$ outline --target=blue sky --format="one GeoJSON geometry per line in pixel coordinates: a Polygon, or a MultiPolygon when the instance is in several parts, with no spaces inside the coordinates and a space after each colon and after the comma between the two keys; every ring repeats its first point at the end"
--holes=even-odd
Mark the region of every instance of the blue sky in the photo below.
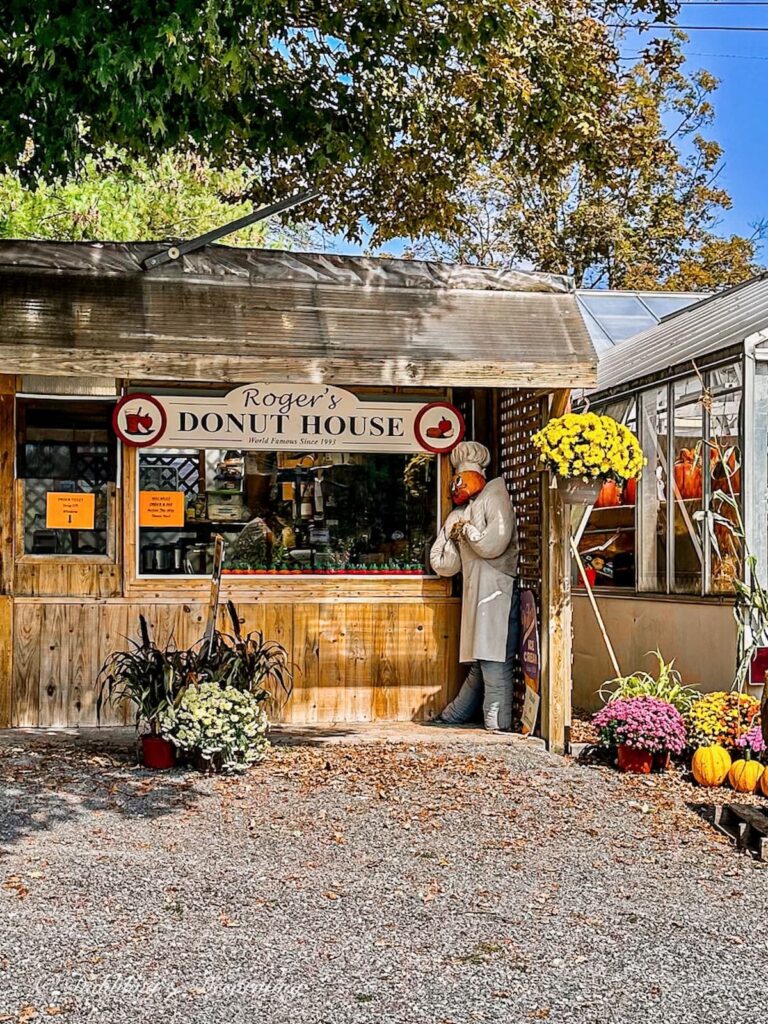
{"type": "MultiPolygon", "coordinates": [[[[678,20],[679,25],[710,26],[712,30],[688,31],[686,70],[706,68],[722,82],[714,97],[715,121],[709,133],[724,149],[724,166],[720,181],[733,198],[733,209],[724,212],[718,231],[723,234],[751,234],[750,224],[768,217],[768,56],[768,5],[734,6],[711,2],[698,4],[683,4],[678,20]],[[726,31],[719,26],[764,27],[765,32],[726,31]]],[[[766,248],[761,254],[765,261],[766,248]]]]}

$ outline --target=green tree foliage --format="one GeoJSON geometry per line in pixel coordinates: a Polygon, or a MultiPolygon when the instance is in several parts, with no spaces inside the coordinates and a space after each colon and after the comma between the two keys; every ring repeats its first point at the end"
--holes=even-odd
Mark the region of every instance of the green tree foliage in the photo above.
{"type": "Polygon", "coordinates": [[[758,271],[756,259],[761,230],[751,237],[720,238],[716,233],[718,214],[731,206],[731,198],[718,182],[722,157],[721,147],[703,134],[713,119],[712,94],[719,83],[705,70],[686,78],[682,71],[681,36],[653,48],[621,77],[612,107],[606,110],[601,138],[604,160],[592,165],[582,160],[564,161],[559,175],[546,179],[525,172],[502,157],[473,170],[453,199],[459,212],[450,230],[420,238],[414,246],[414,254],[492,265],[529,261],[538,269],[573,275],[579,285],[625,288],[709,289],[743,280],[758,271]]]}
{"type": "MultiPolygon", "coordinates": [[[[17,171],[0,175],[0,237],[66,240],[108,240],[175,239],[193,236],[251,211],[252,203],[242,201],[252,178],[243,168],[227,171],[214,171],[195,155],[168,153],[151,164],[142,158],[127,158],[119,154],[98,161],[88,156],[81,171],[65,180],[37,181],[31,188],[17,171]]],[[[266,225],[258,223],[224,239],[227,244],[260,245],[264,243],[266,225]]]]}
{"type": "Polygon", "coordinates": [[[26,182],[69,176],[111,146],[149,161],[162,151],[195,151],[215,167],[251,167],[258,172],[256,199],[283,196],[305,183],[320,186],[324,199],[302,212],[328,229],[358,236],[361,218],[374,225],[374,244],[398,235],[445,229],[455,219],[454,192],[474,164],[498,153],[508,164],[541,176],[577,159],[592,168],[604,162],[604,111],[614,104],[619,56],[609,21],[625,12],[668,19],[675,7],[662,0],[339,0],[15,0],[6,0],[0,19],[0,165],[12,170],[30,138],[32,156],[20,173],[26,182]]]}

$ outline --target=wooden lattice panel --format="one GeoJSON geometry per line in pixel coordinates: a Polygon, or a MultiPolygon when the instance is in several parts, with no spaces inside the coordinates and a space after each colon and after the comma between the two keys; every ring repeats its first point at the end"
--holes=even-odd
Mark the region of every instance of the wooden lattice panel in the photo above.
{"type": "Polygon", "coordinates": [[[519,572],[521,586],[533,590],[538,600],[541,592],[541,535],[542,525],[541,476],[536,453],[530,438],[542,426],[542,399],[533,392],[515,389],[505,389],[499,395],[499,424],[500,468],[509,490],[516,513],[520,547],[519,572]]]}
{"type": "MultiPolygon", "coordinates": [[[[534,593],[541,623],[542,555],[542,524],[541,475],[531,437],[542,426],[542,398],[531,391],[516,389],[504,389],[498,395],[498,434],[500,471],[506,482],[515,509],[519,540],[519,560],[518,569],[521,588],[528,588],[534,593]]],[[[514,715],[519,719],[522,713],[524,690],[521,667],[518,663],[515,674],[514,715]]]]}

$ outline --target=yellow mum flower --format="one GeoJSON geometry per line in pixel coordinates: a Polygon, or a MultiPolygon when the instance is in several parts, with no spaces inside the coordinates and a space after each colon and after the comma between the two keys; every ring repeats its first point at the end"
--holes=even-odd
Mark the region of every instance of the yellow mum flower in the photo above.
{"type": "Polygon", "coordinates": [[[533,436],[533,443],[539,453],[539,461],[561,476],[573,476],[612,477],[622,481],[638,476],[646,462],[636,437],[628,428],[609,417],[593,413],[569,413],[551,421],[533,436]]]}

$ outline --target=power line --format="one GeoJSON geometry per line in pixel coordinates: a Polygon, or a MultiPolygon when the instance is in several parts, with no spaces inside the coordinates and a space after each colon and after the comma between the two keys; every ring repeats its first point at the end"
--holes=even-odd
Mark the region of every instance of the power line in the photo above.
{"type": "Polygon", "coordinates": [[[704,53],[686,51],[684,57],[713,58],[736,59],[759,60],[768,60],[768,55],[736,54],[704,53]]]}
{"type": "MultiPolygon", "coordinates": [[[[710,59],[732,59],[749,60],[768,61],[768,55],[732,54],[710,53],[703,53],[686,51],[684,54],[685,58],[692,57],[710,59]]],[[[619,60],[625,62],[634,62],[642,56],[641,53],[633,56],[620,56],[619,60]]]]}
{"type": "Polygon", "coordinates": [[[768,26],[732,26],[689,25],[655,22],[653,23],[632,25],[611,23],[605,27],[620,29],[635,29],[639,31],[648,31],[652,29],[667,30],[678,29],[684,31],[719,31],[768,33],[768,26]]]}

